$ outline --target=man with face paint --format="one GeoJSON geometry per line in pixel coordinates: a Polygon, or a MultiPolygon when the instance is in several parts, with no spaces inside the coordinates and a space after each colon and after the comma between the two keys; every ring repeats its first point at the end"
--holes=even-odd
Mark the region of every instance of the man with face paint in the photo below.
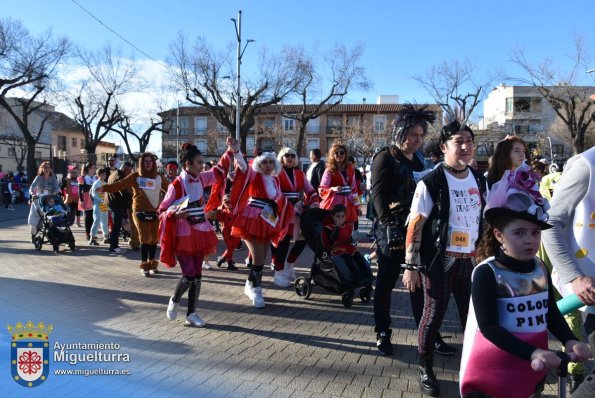
{"type": "Polygon", "coordinates": [[[424,294],[423,314],[419,325],[418,350],[420,356],[419,383],[423,393],[432,396],[440,396],[440,388],[433,370],[433,355],[439,328],[445,315],[451,292],[455,298],[462,328],[465,328],[471,293],[471,276],[476,245],[480,238],[484,202],[485,178],[467,165],[474,156],[474,136],[472,130],[463,123],[454,120],[443,127],[440,137],[440,148],[444,155],[444,161],[421,180],[416,187],[409,216],[405,247],[405,257],[406,269],[403,276],[404,286],[411,291],[421,289],[424,294]]]}
{"type": "Polygon", "coordinates": [[[138,171],[132,173],[125,178],[113,184],[107,184],[100,188],[103,192],[112,193],[127,189],[131,189],[133,193],[132,213],[133,221],[137,227],[141,244],[141,255],[142,261],[139,267],[143,276],[147,276],[156,273],[159,261],[155,259],[156,250],[158,241],[158,231],[159,221],[157,215],[157,210],[168,185],[167,178],[157,173],[156,157],[150,153],[144,153],[140,157],[138,171]]]}

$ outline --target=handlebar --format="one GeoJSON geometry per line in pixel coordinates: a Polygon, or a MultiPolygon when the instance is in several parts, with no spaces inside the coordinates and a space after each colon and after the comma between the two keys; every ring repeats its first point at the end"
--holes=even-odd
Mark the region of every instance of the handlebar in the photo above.
{"type": "MultiPolygon", "coordinates": [[[[557,369],[558,369],[558,374],[564,378],[568,374],[564,374],[565,371],[567,373],[567,367],[569,362],[576,362],[577,357],[575,353],[568,353],[557,351],[556,354],[561,360],[560,364],[557,369]]],[[[545,366],[542,360],[536,359],[531,362],[531,368],[535,371],[543,371],[545,366]]]]}
{"type": "Polygon", "coordinates": [[[571,294],[556,302],[558,307],[563,316],[584,306],[585,305],[576,294],[571,294]]]}

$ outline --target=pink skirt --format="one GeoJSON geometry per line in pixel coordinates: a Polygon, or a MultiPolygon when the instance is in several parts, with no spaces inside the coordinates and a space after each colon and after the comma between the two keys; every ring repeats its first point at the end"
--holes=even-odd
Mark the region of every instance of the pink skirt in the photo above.
{"type": "Polygon", "coordinates": [[[192,228],[190,235],[177,236],[176,240],[175,255],[185,255],[194,256],[200,252],[205,256],[215,253],[217,248],[218,240],[216,233],[212,230],[208,231],[203,231],[192,228]]]}
{"type": "Polygon", "coordinates": [[[240,215],[238,215],[232,227],[231,234],[232,236],[241,238],[249,241],[253,241],[262,243],[267,242],[278,242],[280,238],[279,236],[283,228],[282,223],[284,221],[279,218],[275,227],[274,227],[266,221],[260,216],[262,209],[247,205],[240,215]]]}

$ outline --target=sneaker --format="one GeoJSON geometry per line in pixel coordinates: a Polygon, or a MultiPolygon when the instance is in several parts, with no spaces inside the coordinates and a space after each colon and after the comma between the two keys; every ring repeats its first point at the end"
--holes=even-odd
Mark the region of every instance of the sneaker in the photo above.
{"type": "Polygon", "coordinates": [[[179,305],[180,304],[173,301],[173,297],[170,297],[170,298],[166,314],[167,314],[167,318],[170,320],[175,320],[177,317],[177,313],[179,305]]]}
{"type": "Polygon", "coordinates": [[[251,266],[250,257],[248,257],[250,256],[246,257],[244,263],[245,261],[246,267],[250,268],[251,266]]]}
{"type": "Polygon", "coordinates": [[[287,273],[286,270],[281,270],[279,271],[275,271],[274,274],[274,284],[279,287],[285,288],[291,286],[291,283],[287,277],[287,273]]]}
{"type": "Polygon", "coordinates": [[[232,261],[228,261],[227,264],[227,268],[225,269],[233,271],[235,271],[239,269],[236,267],[234,262],[232,261]]]}
{"type": "Polygon", "coordinates": [[[441,336],[439,335],[436,340],[434,346],[434,352],[438,354],[446,356],[450,356],[454,355],[457,351],[457,349],[452,346],[451,346],[444,342],[441,336]]]}
{"type": "Polygon", "coordinates": [[[115,247],[117,248],[110,248],[109,251],[110,253],[117,254],[125,254],[127,252],[126,250],[119,247],[115,247]]]}
{"type": "Polygon", "coordinates": [[[110,242],[110,241],[109,237],[107,237],[103,239],[103,244],[109,244],[110,242]]]}
{"type": "Polygon", "coordinates": [[[265,308],[265,303],[261,287],[253,287],[252,282],[246,281],[245,289],[244,290],[244,294],[248,296],[252,302],[255,308],[265,308]]]}
{"type": "Polygon", "coordinates": [[[366,254],[363,256],[366,261],[369,267],[372,263],[372,259],[370,254],[366,254]]]}
{"type": "Polygon", "coordinates": [[[159,272],[159,270],[157,269],[152,269],[150,270],[149,271],[150,275],[158,274],[159,272]]]}
{"type": "Polygon", "coordinates": [[[89,246],[99,246],[99,243],[95,240],[97,239],[93,238],[88,242],[89,246]]]}
{"type": "Polygon", "coordinates": [[[141,270],[141,275],[145,277],[149,277],[150,276],[150,272],[147,270],[141,270]]]}
{"type": "Polygon", "coordinates": [[[387,356],[393,355],[394,351],[393,344],[389,341],[392,333],[390,329],[388,331],[384,331],[377,334],[377,348],[380,354],[387,356]]]}
{"type": "Polygon", "coordinates": [[[189,314],[186,318],[185,324],[187,325],[191,325],[195,327],[204,327],[207,323],[202,319],[195,313],[189,314]]]}
{"type": "Polygon", "coordinates": [[[212,269],[212,267],[210,263],[208,263],[210,262],[206,260],[204,261],[203,261],[202,265],[202,269],[204,269],[208,270],[212,269]]]}
{"type": "Polygon", "coordinates": [[[221,256],[219,257],[218,258],[216,262],[217,267],[220,268],[221,268],[224,262],[225,262],[225,258],[221,256]]]}

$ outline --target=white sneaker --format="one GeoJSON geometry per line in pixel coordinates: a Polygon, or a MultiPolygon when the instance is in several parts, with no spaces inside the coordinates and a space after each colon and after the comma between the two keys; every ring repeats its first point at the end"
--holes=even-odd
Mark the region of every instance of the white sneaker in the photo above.
{"type": "Polygon", "coordinates": [[[285,275],[289,282],[294,282],[296,278],[296,275],[294,267],[294,263],[292,263],[286,262],[285,267],[285,271],[286,271],[285,275]]]}
{"type": "Polygon", "coordinates": [[[253,287],[252,282],[246,281],[245,289],[244,290],[244,294],[248,296],[252,301],[255,308],[265,308],[265,303],[261,287],[253,287]]]}
{"type": "Polygon", "coordinates": [[[186,321],[185,324],[187,325],[191,325],[195,327],[204,327],[207,323],[202,319],[196,313],[192,313],[186,317],[186,321]]]}
{"type": "Polygon", "coordinates": [[[285,288],[291,286],[291,282],[288,280],[286,270],[282,270],[278,271],[274,271],[274,283],[276,286],[285,288]]]}
{"type": "Polygon", "coordinates": [[[244,262],[245,262],[246,267],[249,267],[250,262],[250,258],[248,257],[246,257],[244,262]]]}
{"type": "Polygon", "coordinates": [[[179,303],[177,303],[173,302],[173,297],[170,297],[168,306],[167,311],[167,318],[170,320],[175,320],[177,317],[177,313],[179,305],[179,303]]]}
{"type": "Polygon", "coordinates": [[[212,267],[210,263],[208,263],[210,262],[206,260],[204,261],[203,261],[202,265],[202,269],[206,269],[208,270],[212,269],[212,267]]]}

